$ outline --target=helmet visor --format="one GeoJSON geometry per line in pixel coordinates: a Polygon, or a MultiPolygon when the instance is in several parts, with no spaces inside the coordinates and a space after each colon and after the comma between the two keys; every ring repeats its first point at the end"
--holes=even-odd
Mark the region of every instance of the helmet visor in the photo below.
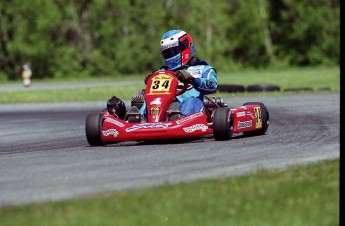
{"type": "Polygon", "coordinates": [[[176,46],[169,48],[162,51],[162,55],[164,59],[168,59],[173,57],[181,53],[181,51],[180,46],[176,46]]]}

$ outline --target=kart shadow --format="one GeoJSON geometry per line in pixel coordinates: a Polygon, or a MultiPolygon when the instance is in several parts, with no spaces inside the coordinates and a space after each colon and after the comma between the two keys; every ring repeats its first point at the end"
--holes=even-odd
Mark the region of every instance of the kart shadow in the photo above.
{"type": "Polygon", "coordinates": [[[109,143],[104,146],[111,147],[123,147],[138,146],[157,145],[167,145],[176,144],[191,143],[195,143],[206,142],[210,140],[214,140],[213,136],[203,136],[205,137],[188,138],[172,139],[174,138],[166,139],[149,140],[139,141],[126,141],[115,143],[109,143]]]}
{"type": "MultiPolygon", "coordinates": [[[[219,142],[214,139],[213,135],[209,135],[209,136],[190,138],[186,138],[174,139],[173,138],[169,139],[149,140],[139,141],[126,141],[115,143],[111,143],[105,145],[108,147],[123,147],[138,146],[159,145],[183,144],[186,143],[199,143],[212,141],[213,142],[219,142]]],[[[231,140],[226,140],[222,142],[227,142],[233,140],[251,138],[251,136],[246,136],[242,134],[234,134],[231,140]]]]}
{"type": "Polygon", "coordinates": [[[212,136],[204,136],[206,137],[189,138],[171,139],[167,139],[151,140],[141,141],[136,145],[157,145],[172,144],[176,144],[191,143],[195,143],[204,142],[210,140],[214,139],[213,138],[212,136]]]}
{"type": "Polygon", "coordinates": [[[251,136],[247,135],[240,134],[236,135],[233,135],[232,139],[244,139],[256,137],[262,136],[266,136],[268,134],[258,135],[253,135],[251,136]]]}

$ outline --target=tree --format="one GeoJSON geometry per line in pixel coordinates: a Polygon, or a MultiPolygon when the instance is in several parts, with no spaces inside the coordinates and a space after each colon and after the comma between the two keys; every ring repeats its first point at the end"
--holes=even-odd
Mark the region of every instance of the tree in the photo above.
{"type": "Polygon", "coordinates": [[[55,0],[51,1],[39,0],[32,1],[10,0],[1,0],[0,5],[0,81],[5,75],[9,79],[17,79],[21,65],[30,61],[34,78],[53,77],[74,77],[145,73],[158,69],[163,63],[159,50],[159,43],[162,35],[167,31],[173,29],[183,29],[193,36],[197,56],[207,61],[219,71],[226,71],[250,67],[269,67],[274,65],[301,66],[330,65],[339,65],[340,46],[340,12],[339,1],[329,0],[219,0],[215,3],[211,0],[166,0],[162,1],[150,0],[55,0]]]}

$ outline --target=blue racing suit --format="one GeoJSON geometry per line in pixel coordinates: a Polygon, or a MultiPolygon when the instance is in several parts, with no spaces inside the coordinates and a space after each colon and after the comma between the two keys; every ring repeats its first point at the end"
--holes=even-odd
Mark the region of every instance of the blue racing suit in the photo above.
{"type": "MultiPolygon", "coordinates": [[[[184,69],[186,71],[195,78],[193,84],[190,85],[185,93],[176,97],[177,100],[180,104],[180,108],[182,115],[188,115],[193,113],[198,112],[203,110],[203,99],[205,95],[215,93],[217,88],[217,71],[206,62],[197,59],[196,64],[190,65],[184,69]]],[[[146,103],[144,102],[140,110],[142,116],[146,118],[146,103]]],[[[164,68],[160,69],[164,71],[164,68]]]]}

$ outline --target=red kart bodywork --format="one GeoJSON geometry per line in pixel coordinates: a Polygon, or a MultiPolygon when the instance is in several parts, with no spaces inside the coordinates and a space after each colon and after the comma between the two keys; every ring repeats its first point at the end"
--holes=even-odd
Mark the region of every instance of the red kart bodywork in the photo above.
{"type": "Polygon", "coordinates": [[[251,131],[259,129],[261,129],[263,125],[262,126],[261,107],[260,105],[247,105],[240,107],[231,109],[231,113],[233,122],[233,132],[236,133],[251,131]]]}
{"type": "MultiPolygon", "coordinates": [[[[103,144],[110,143],[114,143],[122,141],[133,141],[163,139],[186,138],[199,137],[214,134],[213,125],[213,113],[215,109],[221,107],[216,104],[212,107],[205,106],[204,110],[199,112],[172,120],[168,119],[169,112],[168,108],[174,100],[176,96],[182,94],[187,88],[188,84],[184,84],[181,88],[178,80],[172,71],[158,71],[151,76],[147,83],[144,96],[147,108],[147,120],[145,121],[132,123],[118,118],[113,114],[103,111],[100,120],[100,139],[103,144]]],[[[259,130],[263,128],[262,112],[260,103],[257,103],[230,109],[227,122],[230,124],[225,126],[231,127],[231,134],[259,130]]],[[[91,143],[88,134],[87,134],[88,142],[91,143]]]]}
{"type": "Polygon", "coordinates": [[[209,134],[212,134],[213,130],[208,127],[207,116],[205,112],[200,112],[171,121],[167,121],[167,110],[169,106],[175,98],[175,96],[185,91],[187,84],[181,89],[178,88],[179,82],[178,80],[172,71],[158,71],[148,80],[145,92],[145,100],[147,107],[147,122],[133,123],[129,123],[123,120],[116,118],[115,115],[111,115],[107,112],[103,112],[104,119],[102,129],[102,141],[107,142],[111,142],[135,140],[163,139],[174,138],[182,138],[197,137],[209,134]]]}
{"type": "Polygon", "coordinates": [[[118,119],[113,116],[106,113],[103,115],[104,119],[102,129],[102,135],[101,139],[106,143],[113,142],[135,140],[166,139],[171,138],[181,138],[198,137],[209,134],[211,134],[214,132],[208,126],[207,120],[204,112],[200,112],[181,118],[177,119],[173,121],[165,122],[155,122],[129,123],[125,121],[118,119]]]}

